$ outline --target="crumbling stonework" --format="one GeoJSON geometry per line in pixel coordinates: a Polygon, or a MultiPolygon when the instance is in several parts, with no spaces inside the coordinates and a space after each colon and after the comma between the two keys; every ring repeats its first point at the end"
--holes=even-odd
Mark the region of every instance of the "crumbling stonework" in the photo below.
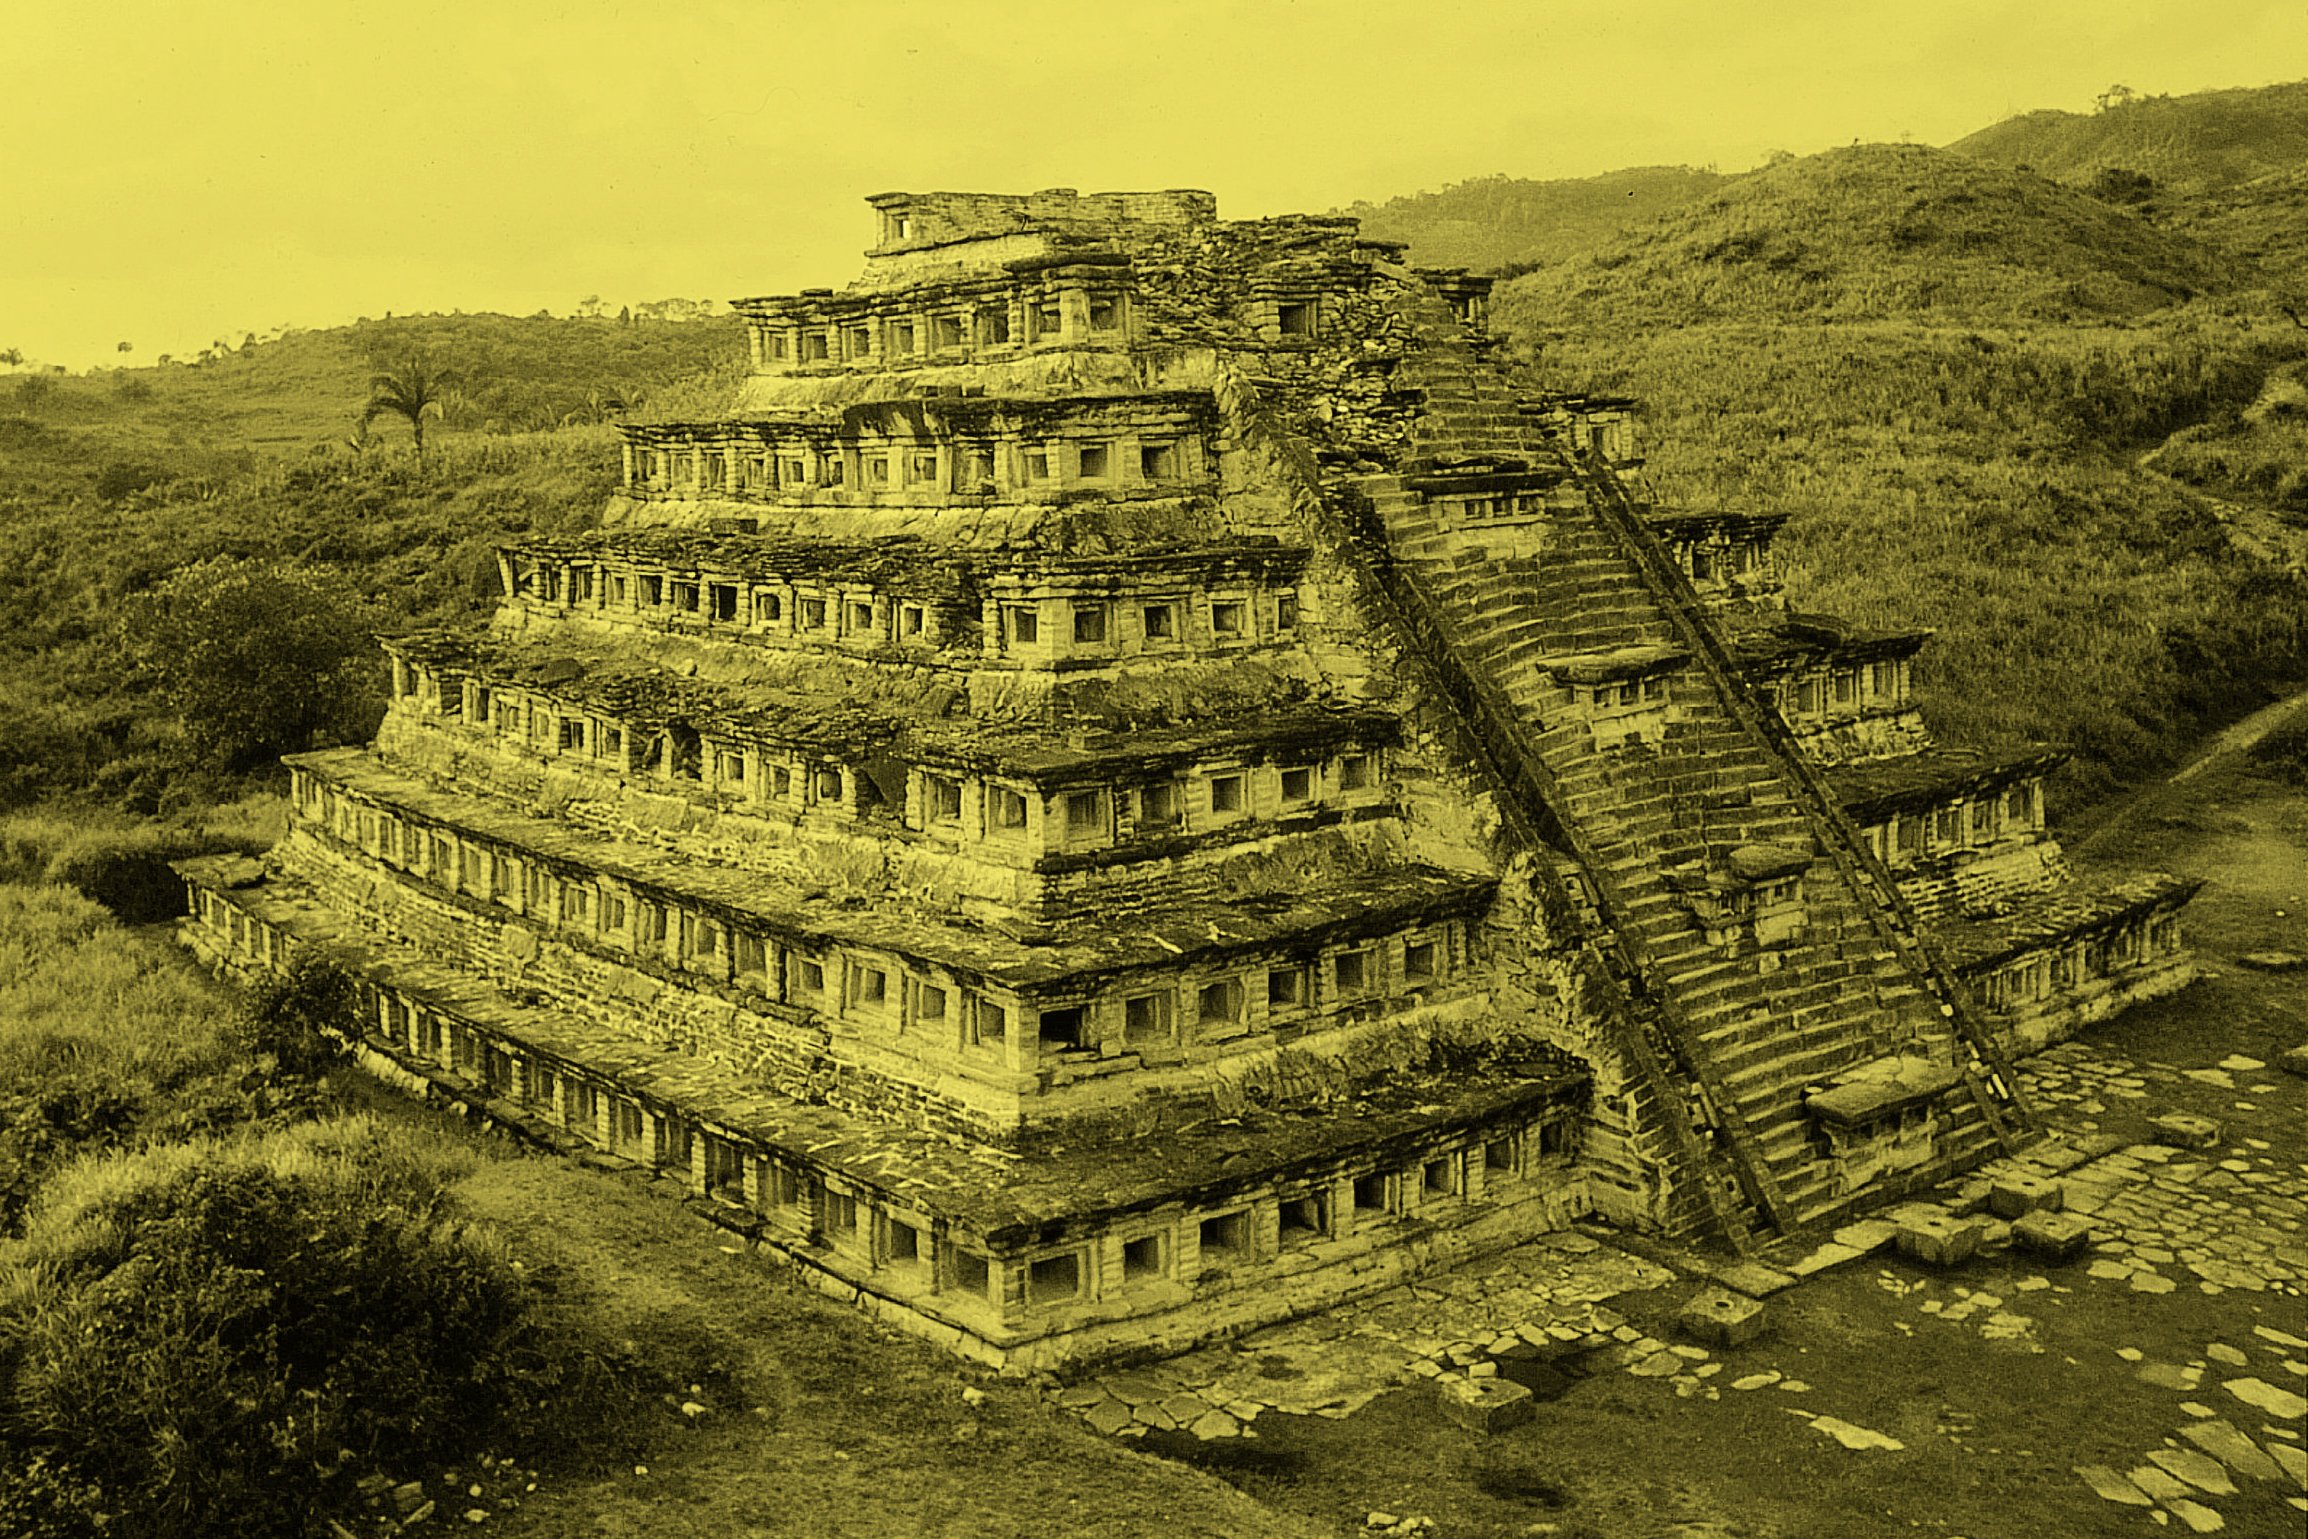
{"type": "Polygon", "coordinates": [[[2025,957],[2169,918],[2171,890],[2077,919],[2018,916],[2061,875],[2031,789],[2044,768],[1934,760],[1905,694],[1913,637],[1868,637],[1776,609],[1767,520],[1659,514],[1633,495],[1632,402],[1530,395],[1490,359],[1486,279],[1413,269],[1336,217],[1221,222],[1206,193],[876,196],[881,239],[850,289],[744,301],[754,373],[723,420],[627,424],[622,485],[597,535],[519,541],[501,554],[505,602],[487,632],[392,638],[393,706],[375,745],[293,757],[293,832],[266,862],[187,861],[191,942],[221,964],[254,971],[311,948],[363,979],[372,1063],[439,1083],[600,1163],[655,1168],[828,1287],[973,1356],[1020,1367],[1171,1349],[1356,1297],[1590,1214],[1734,1244],[1888,1200],[2031,1136],[2003,1054],[2027,1034],[1974,1000],[1935,927],[2005,921],[2002,951],[1964,965],[1991,985],[2025,957]]]}

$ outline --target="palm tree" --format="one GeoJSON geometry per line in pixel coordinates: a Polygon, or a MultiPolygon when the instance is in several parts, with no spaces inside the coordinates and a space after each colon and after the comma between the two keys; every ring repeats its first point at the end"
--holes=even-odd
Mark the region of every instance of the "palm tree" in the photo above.
{"type": "Polygon", "coordinates": [[[426,416],[442,417],[454,376],[421,355],[411,355],[397,365],[372,376],[370,397],[362,416],[363,425],[386,413],[404,418],[411,424],[417,454],[421,462],[424,445],[424,429],[426,416]]]}

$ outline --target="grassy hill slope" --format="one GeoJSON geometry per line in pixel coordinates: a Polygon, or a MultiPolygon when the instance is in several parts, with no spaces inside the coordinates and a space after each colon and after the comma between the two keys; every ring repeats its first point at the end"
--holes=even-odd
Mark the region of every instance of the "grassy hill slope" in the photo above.
{"type": "Polygon", "coordinates": [[[2025,113],[1967,136],[1948,147],[1958,155],[2007,166],[2028,166],[2047,178],[2086,182],[2102,171],[2120,169],[2144,173],[2168,188],[2197,192],[2217,191],[2308,162],[2308,81],[2138,100],[2086,115],[2053,110],[2025,113]]]}
{"type": "MultiPolygon", "coordinates": [[[[639,399],[705,369],[742,358],[742,326],[732,318],[679,323],[485,315],[399,317],[283,336],[192,362],[105,371],[77,377],[39,374],[0,376],[0,420],[29,421],[40,434],[13,442],[11,455],[37,455],[30,483],[17,474],[6,491],[43,501],[96,494],[96,482],[109,465],[164,479],[232,473],[264,459],[324,452],[353,437],[374,370],[416,354],[451,372],[456,391],[444,419],[427,433],[442,436],[548,430],[568,423],[604,420],[614,401],[639,399]]],[[[406,439],[406,423],[386,416],[372,429],[379,439],[406,439]]]]}
{"type": "Polygon", "coordinates": [[[2090,795],[2165,767],[2207,723],[2264,702],[2274,681],[2308,675],[2308,591],[2236,551],[2200,499],[2135,462],[2175,432],[2239,417],[2274,371],[2308,353],[2308,337],[2241,284],[2254,276],[2220,253],[2045,180],[1934,150],[1881,146],[1835,152],[1757,173],[1586,258],[1501,285],[1494,313],[1554,385],[1624,390],[1648,401],[1649,472],[1664,502],[1792,514],[1778,545],[1793,600],[1877,624],[1936,628],[1918,677],[1927,713],[1947,739],[1992,747],[2050,738],[2079,751],[2067,791],[2090,795]]]}
{"type": "Polygon", "coordinates": [[[1500,307],[1529,321],[1542,314],[1558,325],[1645,327],[1720,321],[1869,320],[1923,315],[1997,322],[2121,318],[2230,286],[2233,263],[2220,252],[2179,234],[2155,229],[2116,206],[2030,175],[1922,146],[1870,144],[1794,160],[1728,182],[1712,196],[1671,210],[1605,247],[1509,283],[1500,295],[1500,307]]]}
{"type": "Polygon", "coordinates": [[[2298,166],[2204,195],[2169,199],[2156,216],[2159,222],[2180,233],[2237,254],[2301,298],[2308,301],[2308,159],[2298,166]]]}
{"type": "Polygon", "coordinates": [[[165,722],[122,673],[112,637],[125,601],[182,567],[216,555],[308,561],[331,573],[380,628],[461,618],[495,601],[494,543],[525,531],[581,526],[595,517],[616,480],[617,443],[602,419],[611,401],[659,398],[742,361],[741,329],[730,320],[680,323],[436,315],[289,336],[204,363],[0,382],[0,565],[13,579],[0,588],[0,810],[81,792],[143,812],[231,792],[187,772],[165,722]],[[418,463],[399,419],[382,419],[366,446],[351,442],[372,365],[417,350],[456,371],[460,391],[418,463]]]}
{"type": "Polygon", "coordinates": [[[1583,179],[1536,180],[1494,176],[1450,184],[1441,190],[1398,197],[1379,203],[1359,202],[1343,211],[1362,220],[1364,232],[1375,238],[1408,242],[1410,260],[1421,265],[1469,267],[1482,270],[1558,262],[1603,243],[1662,212],[1715,190],[1726,179],[1714,172],[1688,167],[1646,167],[1621,170],[1583,179]]]}

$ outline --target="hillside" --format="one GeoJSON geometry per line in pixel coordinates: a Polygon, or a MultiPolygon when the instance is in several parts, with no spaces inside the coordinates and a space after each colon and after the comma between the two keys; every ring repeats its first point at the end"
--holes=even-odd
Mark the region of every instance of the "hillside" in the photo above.
{"type": "Polygon", "coordinates": [[[617,401],[663,400],[742,361],[741,328],[729,319],[685,323],[430,315],[292,335],[210,360],[78,376],[24,375],[0,383],[0,562],[12,579],[0,596],[0,811],[78,792],[145,813],[232,791],[193,775],[157,711],[124,676],[113,633],[126,602],[178,569],[216,555],[313,563],[380,627],[456,618],[494,601],[496,539],[534,529],[576,526],[593,519],[615,483],[618,450],[603,422],[617,401]],[[459,386],[418,464],[401,419],[381,418],[366,441],[355,436],[371,363],[419,350],[454,371],[459,386]]]}
{"type": "MultiPolygon", "coordinates": [[[[443,419],[427,431],[442,437],[550,429],[571,422],[604,420],[616,402],[645,396],[707,368],[742,358],[742,328],[733,318],[676,323],[475,314],[397,317],[286,335],[195,360],[66,376],[29,372],[0,378],[0,420],[30,423],[40,430],[28,440],[20,427],[10,455],[38,453],[37,469],[17,472],[0,492],[51,503],[58,496],[91,495],[106,465],[161,479],[227,472],[265,458],[313,453],[353,437],[373,370],[419,354],[450,373],[454,390],[443,419]]],[[[388,416],[372,427],[378,440],[407,438],[407,424],[388,416]]]]}
{"type": "Polygon", "coordinates": [[[2156,215],[2158,222],[2180,233],[2231,252],[2256,265],[2263,274],[2289,287],[2298,309],[2308,300],[2308,159],[2300,164],[2235,186],[2199,196],[2168,199],[2156,215]]]}
{"type": "Polygon", "coordinates": [[[2038,177],[1923,146],[1870,144],[1794,160],[1729,181],[1712,196],[1671,210],[1598,250],[1501,286],[1497,308],[1525,331],[1546,326],[1648,326],[1740,321],[1855,321],[1920,316],[1985,323],[2124,319],[2234,285],[2236,264],[2222,253],[2180,233],[2158,230],[2107,202],[2038,177]]]}
{"type": "Polygon", "coordinates": [[[1408,242],[1410,261],[1425,266],[1461,266],[1485,270],[1555,263],[1601,244],[1668,209],[1706,195],[1727,180],[1717,173],[1688,167],[1629,168],[1585,179],[1537,180],[1494,176],[1450,184],[1441,190],[1398,197],[1379,203],[1359,202],[1342,212],[1361,219],[1365,233],[1375,238],[1408,242]]]}
{"type": "Polygon", "coordinates": [[[2244,286],[2261,280],[2233,258],[2078,191],[1938,150],[1878,146],[1838,151],[1755,173],[1592,254],[1500,285],[1493,314],[1555,386],[1620,390],[1645,399],[1648,474],[1664,503],[1789,513],[1779,547],[1792,601],[1879,625],[1935,628],[1918,679],[1927,713],[1946,739],[1990,748],[2057,740],[2078,751],[2062,797],[2070,805],[2165,767],[2206,727],[2263,702],[2276,681],[2308,676],[2308,591],[2233,545],[2204,499],[2136,462],[2177,434],[2170,474],[2233,497],[2260,488],[2278,515],[2294,484],[2254,468],[2280,450],[2288,423],[2233,430],[2272,375],[2308,353],[2308,336],[2244,286]]]}
{"type": "Polygon", "coordinates": [[[2138,99],[2087,115],[2053,110],[2029,112],[1969,135],[1948,147],[1956,154],[2009,167],[2030,167],[2040,175],[2066,182],[2086,183],[2103,171],[2122,169],[2145,174],[2164,187],[2190,193],[2218,191],[2308,162],[2308,80],[2259,88],[2210,91],[2185,96],[2138,99]]]}

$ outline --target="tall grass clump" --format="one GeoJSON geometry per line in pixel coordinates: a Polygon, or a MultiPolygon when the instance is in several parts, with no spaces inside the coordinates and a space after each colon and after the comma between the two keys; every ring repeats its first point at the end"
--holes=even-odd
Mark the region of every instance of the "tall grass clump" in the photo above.
{"type": "Polygon", "coordinates": [[[170,949],[124,930],[102,907],[70,889],[0,884],[0,1235],[11,1231],[47,1175],[80,1152],[151,1146],[226,1126],[283,1126],[314,1115],[326,1101],[325,1075],[349,1012],[348,984],[335,971],[308,963],[292,968],[286,979],[236,1004],[170,949]]]}
{"type": "Polygon", "coordinates": [[[285,831],[286,803],[279,797],[256,792],[228,803],[157,820],[133,816],[103,805],[56,802],[0,816],[0,882],[70,886],[133,923],[171,919],[183,911],[185,888],[168,863],[189,856],[232,850],[254,853],[277,841],[285,831]]]}

